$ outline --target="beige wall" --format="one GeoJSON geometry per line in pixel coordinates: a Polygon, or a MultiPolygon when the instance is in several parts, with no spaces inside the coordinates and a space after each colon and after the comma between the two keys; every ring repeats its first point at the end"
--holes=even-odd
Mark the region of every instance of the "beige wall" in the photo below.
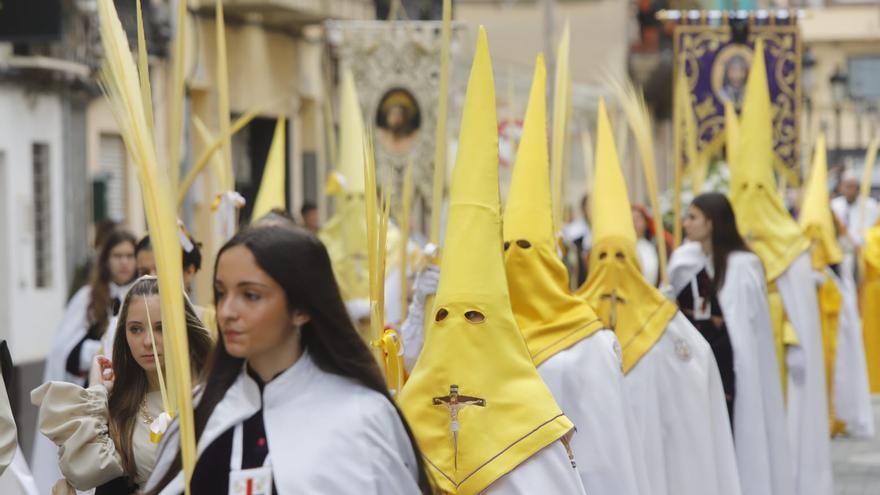
{"type": "MultiPolygon", "coordinates": [[[[120,135],[119,129],[114,118],[108,102],[105,97],[101,96],[92,100],[88,106],[86,119],[87,131],[87,165],[90,178],[100,171],[100,139],[102,134],[120,135]]],[[[139,183],[133,165],[124,167],[126,184],[125,227],[133,232],[138,237],[146,233],[146,225],[141,193],[139,183]]]]}
{"type": "MultiPolygon", "coordinates": [[[[855,6],[828,8],[808,12],[801,24],[805,45],[809,46],[817,62],[815,70],[816,84],[811,96],[813,103],[812,125],[807,129],[806,122],[804,136],[807,143],[812,142],[823,123],[827,124],[827,136],[829,148],[836,148],[836,126],[830,82],[830,77],[838,66],[847,71],[847,57],[863,55],[880,56],[880,4],[871,6],[855,6]]],[[[844,104],[841,116],[841,146],[845,148],[858,148],[866,146],[870,138],[870,130],[877,127],[871,125],[867,116],[861,117],[861,136],[857,132],[859,128],[858,122],[859,118],[852,103],[848,101],[844,104]]]]}
{"type": "MultiPolygon", "coordinates": [[[[288,142],[290,159],[289,178],[291,189],[290,208],[295,212],[301,201],[302,149],[314,149],[317,140],[312,122],[303,118],[303,96],[315,97],[321,94],[315,90],[315,81],[303,79],[302,74],[317,74],[320,66],[308,68],[303,67],[304,61],[319,64],[321,59],[312,53],[314,48],[294,35],[274,30],[267,30],[260,24],[227,24],[226,39],[228,57],[230,110],[234,117],[259,107],[259,116],[273,118],[283,115],[291,121],[288,142]],[[309,56],[301,58],[301,50],[309,56]],[[300,90],[300,80],[306,83],[300,90]]],[[[215,23],[211,17],[197,20],[197,31],[192,35],[198,38],[198,53],[192,53],[191,103],[193,115],[199,117],[215,135],[219,129],[218,94],[216,71],[217,53],[215,23]]],[[[208,301],[211,293],[211,275],[214,253],[220,248],[221,240],[215,238],[214,216],[210,206],[219,190],[218,181],[209,167],[194,184],[191,195],[193,208],[192,234],[204,244],[203,270],[196,279],[197,298],[202,302],[208,301]]],[[[204,143],[194,135],[193,157],[198,157],[204,149],[204,143]]]]}
{"type": "MultiPolygon", "coordinates": [[[[571,24],[571,67],[573,81],[583,83],[599,83],[606,69],[616,76],[625,76],[630,15],[628,2],[620,0],[557,2],[555,8],[555,32],[552,38],[554,49],[567,19],[571,24]]],[[[477,2],[464,0],[455,4],[455,20],[467,24],[471,47],[479,25],[483,24],[487,29],[493,60],[496,65],[513,64],[530,68],[537,53],[545,50],[544,43],[544,12],[542,2],[518,2],[511,4],[499,2],[477,2]]],[[[472,49],[468,48],[461,53],[469,53],[472,49]]]]}

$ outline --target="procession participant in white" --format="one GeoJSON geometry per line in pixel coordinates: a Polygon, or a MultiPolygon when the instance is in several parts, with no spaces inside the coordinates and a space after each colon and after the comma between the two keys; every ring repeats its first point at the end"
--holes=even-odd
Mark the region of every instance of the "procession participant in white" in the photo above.
{"type": "Polygon", "coordinates": [[[594,238],[587,281],[577,292],[597,311],[605,326],[614,330],[621,344],[628,401],[635,417],[632,432],[641,444],[651,495],[738,495],[740,488],[732,437],[718,368],[709,345],[683,314],[642,276],[635,251],[636,239],[626,187],[620,167],[604,102],[600,99],[598,119],[595,186],[592,205],[594,238]]]}
{"type": "Polygon", "coordinates": [[[786,346],[784,361],[788,370],[785,379],[789,444],[795,475],[795,494],[828,495],[833,494],[826,385],[819,312],[814,280],[808,249],[810,244],[782,202],[773,172],[774,161],[772,112],[764,58],[763,39],[756,41],[754,62],[749,72],[747,89],[742,111],[740,143],[731,172],[729,197],[735,211],[738,229],[750,248],[762,260],[768,285],[775,284],[786,316],[797,338],[797,344],[786,346]]]}
{"type": "MultiPolygon", "coordinates": [[[[160,366],[164,368],[163,330],[156,277],[146,276],[137,280],[127,294],[121,309],[112,349],[112,360],[102,355],[95,358],[88,389],[66,382],[55,381],[44,384],[31,392],[31,399],[39,409],[38,427],[40,432],[58,446],[58,461],[64,477],[55,487],[64,494],[73,489],[84,491],[94,489],[96,494],[122,494],[135,493],[149,477],[155,463],[159,438],[157,431],[150,433],[154,423],[164,412],[160,366]]],[[[196,316],[191,305],[186,302],[187,331],[193,376],[200,373],[212,345],[210,337],[196,316]]]]}
{"type": "MultiPolygon", "coordinates": [[[[102,347],[101,338],[115,323],[115,313],[135,277],[135,251],[136,239],[132,234],[123,230],[116,230],[107,235],[92,273],[90,284],[81,288],[70,301],[54,336],[44,372],[43,382],[64,381],[83,385],[94,358],[102,347]]],[[[58,468],[56,447],[37,430],[35,434],[34,449],[31,465],[41,492],[49,493],[52,483],[63,476],[58,468]]]]}
{"type": "Polygon", "coordinates": [[[627,417],[630,413],[626,405],[619,344],[613,332],[605,327],[588,304],[570,292],[568,271],[559,256],[553,226],[545,97],[545,72],[543,57],[538,56],[532,88],[503,217],[504,259],[512,309],[535,365],[565,414],[575,425],[577,432],[571,441],[581,479],[588,493],[612,493],[620,495],[648,493],[644,471],[636,469],[635,454],[642,465],[641,452],[637,452],[627,427],[627,417]]]}
{"type": "Polygon", "coordinates": [[[862,437],[874,436],[874,423],[861,321],[858,311],[856,289],[854,285],[844,283],[844,277],[839,276],[845,256],[838,239],[832,212],[829,203],[827,184],[827,155],[824,135],[820,133],[816,143],[812,168],[800,212],[799,223],[805,235],[812,241],[811,256],[812,265],[817,277],[819,307],[822,319],[823,345],[829,401],[830,428],[833,435],[845,432],[862,437]]]}
{"type": "Polygon", "coordinates": [[[684,227],[689,241],[673,252],[669,267],[671,295],[690,296],[690,318],[714,329],[724,326],[732,351],[731,371],[735,380],[735,398],[731,415],[740,481],[744,493],[758,495],[793,495],[794,484],[786,433],[785,410],[768,304],[764,271],[759,258],[749,251],[736,229],[736,220],[730,204],[725,196],[719,193],[705,193],[695,198],[687,212],[684,227]]]}
{"type": "MultiPolygon", "coordinates": [[[[327,251],[318,239],[299,227],[259,226],[239,232],[218,253],[214,277],[217,314],[221,338],[210,357],[205,386],[195,411],[198,458],[190,484],[193,493],[245,493],[246,485],[266,493],[290,494],[311,493],[394,495],[429,493],[429,484],[418,449],[407,426],[390,397],[376,361],[352,325],[335,281],[327,251]]],[[[175,422],[166,437],[146,493],[178,494],[184,490],[175,422]]]]}
{"type": "Polygon", "coordinates": [[[560,409],[535,367],[511,309],[503,259],[498,170],[498,144],[494,84],[486,32],[480,28],[461,120],[460,141],[450,189],[449,220],[442,256],[439,285],[423,347],[399,399],[441,493],[461,495],[580,494],[586,493],[567,450],[567,440],[575,427],[560,409]]]}

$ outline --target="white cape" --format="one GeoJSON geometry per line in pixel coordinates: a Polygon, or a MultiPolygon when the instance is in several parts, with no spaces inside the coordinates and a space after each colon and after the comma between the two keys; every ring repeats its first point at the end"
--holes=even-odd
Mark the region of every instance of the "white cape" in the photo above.
{"type": "Polygon", "coordinates": [[[556,354],[541,364],[538,370],[563,412],[575,425],[577,431],[570,441],[577,463],[577,468],[587,493],[592,494],[637,495],[650,493],[645,476],[643,460],[640,453],[636,464],[634,442],[630,437],[625,385],[621,365],[620,348],[614,333],[609,330],[600,330],[591,336],[556,354]]]}
{"type": "MultiPolygon", "coordinates": [[[[728,257],[725,282],[718,296],[733,350],[736,393],[734,403],[734,440],[740,481],[744,495],[793,495],[794,481],[787,441],[784,403],[775,348],[773,329],[769,313],[765,276],[760,259],[750,252],[733,252],[728,257]]],[[[704,254],[699,244],[691,242],[683,245],[671,254],[669,274],[672,296],[681,292],[701,270],[711,264],[711,259],[704,254]]]]}
{"type": "Polygon", "coordinates": [[[875,432],[874,419],[867,370],[861,320],[859,316],[857,294],[855,289],[828,269],[842,296],[835,364],[833,395],[832,399],[836,416],[847,425],[847,433],[857,438],[872,438],[875,432]]]}
{"type": "Polygon", "coordinates": [[[41,493],[49,493],[38,491],[37,486],[28,466],[21,449],[17,448],[11,463],[7,468],[0,476],[0,493],[7,495],[38,495],[41,493]]]}
{"type": "Polygon", "coordinates": [[[663,335],[657,342],[625,376],[630,406],[633,411],[635,436],[642,444],[639,450],[645,454],[646,469],[651,495],[737,495],[741,493],[733,442],[720,374],[709,344],[679,311],[666,327],[663,335]]]}
{"type": "Polygon", "coordinates": [[[533,495],[537,494],[556,495],[591,495],[598,492],[590,492],[585,490],[575,468],[571,464],[566,449],[560,441],[556,441],[543,449],[490,485],[481,495],[533,495]]]}
{"type": "MultiPolygon", "coordinates": [[[[279,495],[291,495],[324,493],[339,495],[410,495],[418,493],[416,463],[411,443],[392,403],[381,395],[348,379],[320,370],[306,351],[293,366],[265,385],[262,397],[255,381],[243,370],[213,412],[197,445],[198,456],[224,432],[255,414],[262,404],[266,435],[270,450],[272,475],[279,495]]],[[[151,491],[167,471],[179,448],[179,430],[176,420],[165,435],[156,465],[144,491],[151,491]]],[[[162,494],[178,494],[183,492],[183,474],[179,474],[162,490],[162,494]]],[[[227,464],[216,469],[229,469],[227,464]]]]}
{"type": "Polygon", "coordinates": [[[787,360],[789,369],[787,392],[787,416],[790,451],[792,456],[797,494],[833,495],[828,409],[821,329],[816,288],[809,253],[805,251],[775,280],[782,299],[786,314],[796,333],[801,346],[787,348],[787,360]]]}

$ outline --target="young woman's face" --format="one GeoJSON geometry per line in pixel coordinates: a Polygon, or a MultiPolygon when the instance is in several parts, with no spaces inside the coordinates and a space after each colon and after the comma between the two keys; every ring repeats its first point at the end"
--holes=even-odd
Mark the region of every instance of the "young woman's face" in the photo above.
{"type": "Polygon", "coordinates": [[[112,282],[118,285],[124,285],[132,281],[135,277],[136,264],[135,261],[135,245],[126,241],[118,244],[111,249],[108,258],[109,268],[112,282]]]}
{"type": "Polygon", "coordinates": [[[156,352],[161,362],[163,354],[163,345],[160,300],[158,294],[145,296],[132,295],[129,302],[125,328],[127,344],[134,359],[146,372],[156,372],[156,359],[153,353],[153,337],[155,341],[156,352]],[[149,329],[149,324],[153,326],[152,338],[149,329]]]}
{"type": "Polygon", "coordinates": [[[692,205],[688,208],[683,224],[687,238],[692,241],[701,242],[711,240],[712,228],[711,222],[699,208],[692,205]]]}
{"type": "Polygon", "coordinates": [[[279,350],[288,348],[291,339],[299,337],[294,328],[294,316],[288,309],[286,294],[281,286],[258,266],[250,249],[240,245],[225,250],[218,261],[215,282],[217,320],[227,352],[234,357],[252,360],[276,354],[279,350]]]}

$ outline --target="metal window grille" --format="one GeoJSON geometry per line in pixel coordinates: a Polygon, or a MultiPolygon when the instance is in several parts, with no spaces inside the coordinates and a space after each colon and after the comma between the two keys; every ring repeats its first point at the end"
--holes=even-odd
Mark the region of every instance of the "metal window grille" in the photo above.
{"type": "Polygon", "coordinates": [[[37,288],[43,288],[50,287],[52,283],[52,246],[51,209],[52,203],[50,173],[50,155],[49,145],[45,143],[33,143],[32,148],[33,217],[34,225],[35,284],[37,288]]]}

